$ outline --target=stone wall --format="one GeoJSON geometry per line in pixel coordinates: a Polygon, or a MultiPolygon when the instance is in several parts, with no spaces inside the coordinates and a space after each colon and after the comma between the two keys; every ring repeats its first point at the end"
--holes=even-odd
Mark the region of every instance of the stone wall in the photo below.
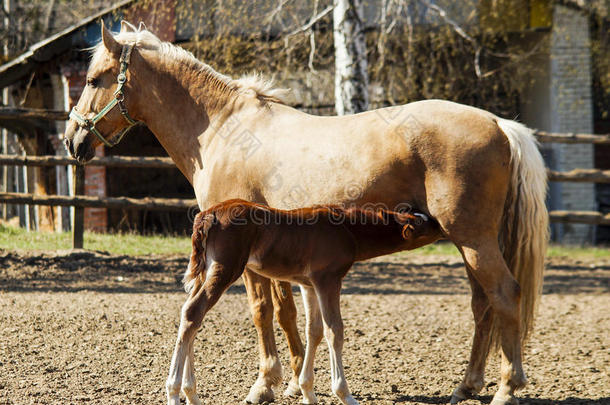
{"type": "MultiPolygon", "coordinates": [[[[551,115],[550,130],[554,132],[570,132],[593,133],[593,115],[591,81],[591,55],[588,18],[583,13],[557,4],[554,8],[553,25],[550,37],[550,101],[551,115]]],[[[554,197],[560,200],[555,204],[557,208],[568,210],[596,210],[594,183],[569,183],[565,182],[558,185],[554,197]]],[[[580,168],[593,168],[594,163],[593,152],[593,145],[584,144],[572,145],[554,144],[552,148],[557,169],[564,171],[580,168]]],[[[590,243],[594,241],[595,226],[581,224],[571,224],[559,226],[555,233],[558,240],[565,243],[590,243]]]]}

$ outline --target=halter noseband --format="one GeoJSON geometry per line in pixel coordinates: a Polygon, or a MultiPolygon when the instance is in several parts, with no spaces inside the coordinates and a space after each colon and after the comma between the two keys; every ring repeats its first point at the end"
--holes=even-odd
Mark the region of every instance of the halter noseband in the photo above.
{"type": "Polygon", "coordinates": [[[118,144],[122,139],[130,128],[139,123],[130,117],[124,102],[124,96],[123,87],[127,80],[126,73],[130,59],[133,45],[124,45],[120,57],[120,71],[117,77],[118,86],[114,94],[114,98],[99,112],[91,119],[86,118],[77,111],[76,106],[70,111],[69,118],[77,122],[78,126],[92,133],[103,143],[108,147],[112,147],[118,144]],[[120,112],[129,125],[125,128],[116,136],[109,140],[106,139],[95,126],[97,122],[101,120],[105,115],[113,109],[118,104],[120,112]]]}

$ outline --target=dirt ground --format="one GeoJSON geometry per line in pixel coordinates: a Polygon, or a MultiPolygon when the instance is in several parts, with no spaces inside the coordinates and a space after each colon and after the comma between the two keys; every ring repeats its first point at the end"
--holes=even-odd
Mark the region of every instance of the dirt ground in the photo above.
{"type": "MultiPolygon", "coordinates": [[[[0,251],[0,404],[161,404],[165,401],[164,384],[178,325],[180,307],[185,297],[179,281],[187,263],[186,257],[128,257],[86,252],[28,254],[0,251]]],[[[473,326],[469,305],[469,289],[461,261],[455,257],[403,255],[384,257],[355,266],[345,280],[342,302],[346,331],[344,358],[349,386],[360,403],[387,404],[445,404],[466,367],[473,326]]],[[[610,260],[549,259],[545,288],[536,329],[526,349],[525,365],[530,384],[520,392],[521,404],[610,404],[610,260]]],[[[257,374],[256,334],[251,321],[242,282],[232,287],[206,318],[195,345],[199,395],[206,404],[235,404],[244,399],[257,374]]],[[[337,403],[330,394],[328,351],[323,343],[317,356],[316,391],[323,404],[337,403]]],[[[493,356],[488,367],[487,385],[479,397],[463,404],[489,403],[499,377],[497,356],[493,356]]],[[[275,329],[283,360],[287,364],[287,349],[279,329],[275,329]]],[[[297,404],[299,400],[283,398],[278,388],[276,404],[297,404]]],[[[301,332],[304,319],[299,317],[301,332]]]]}

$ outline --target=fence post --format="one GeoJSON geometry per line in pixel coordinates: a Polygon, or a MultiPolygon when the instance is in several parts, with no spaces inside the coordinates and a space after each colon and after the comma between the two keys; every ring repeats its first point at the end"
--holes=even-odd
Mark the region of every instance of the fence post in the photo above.
{"type": "MultiPolygon", "coordinates": [[[[73,239],[72,244],[73,249],[83,249],[84,220],[84,207],[74,207],[73,239]]],[[[81,165],[74,165],[74,196],[85,195],[85,181],[84,177],[85,168],[81,165]]]]}

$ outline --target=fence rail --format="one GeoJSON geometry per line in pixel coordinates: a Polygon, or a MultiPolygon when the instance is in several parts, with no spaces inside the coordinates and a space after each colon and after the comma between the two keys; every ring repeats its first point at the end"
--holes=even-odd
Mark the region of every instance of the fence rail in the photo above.
{"type": "Polygon", "coordinates": [[[610,170],[588,169],[574,169],[574,170],[562,172],[560,171],[547,170],[548,180],[556,182],[581,182],[604,183],[610,183],[610,170]]]}
{"type": "Polygon", "coordinates": [[[80,195],[74,196],[52,195],[42,195],[6,192],[0,194],[0,203],[37,205],[97,208],[123,209],[125,208],[170,211],[183,211],[197,206],[197,199],[158,198],[148,197],[141,198],[119,197],[101,197],[80,195]]]}
{"type": "MultiPolygon", "coordinates": [[[[167,157],[145,157],[123,156],[107,156],[105,157],[95,157],[86,165],[90,166],[100,166],[120,168],[133,168],[137,167],[144,168],[177,168],[171,158],[167,157]]],[[[75,165],[76,161],[72,158],[67,156],[56,156],[52,155],[42,156],[12,155],[4,155],[0,154],[0,165],[12,165],[35,166],[41,167],[44,166],[62,166],[75,165]]]]}
{"type": "Polygon", "coordinates": [[[552,133],[544,131],[536,131],[535,135],[539,142],[548,143],[553,143],[576,144],[582,143],[597,144],[610,144],[610,134],[601,134],[599,135],[595,134],[573,133],[552,133]]]}
{"type": "Polygon", "coordinates": [[[551,222],[560,223],[576,223],[596,225],[610,225],[610,213],[604,214],[594,211],[564,211],[558,210],[549,212],[551,222]]]}

